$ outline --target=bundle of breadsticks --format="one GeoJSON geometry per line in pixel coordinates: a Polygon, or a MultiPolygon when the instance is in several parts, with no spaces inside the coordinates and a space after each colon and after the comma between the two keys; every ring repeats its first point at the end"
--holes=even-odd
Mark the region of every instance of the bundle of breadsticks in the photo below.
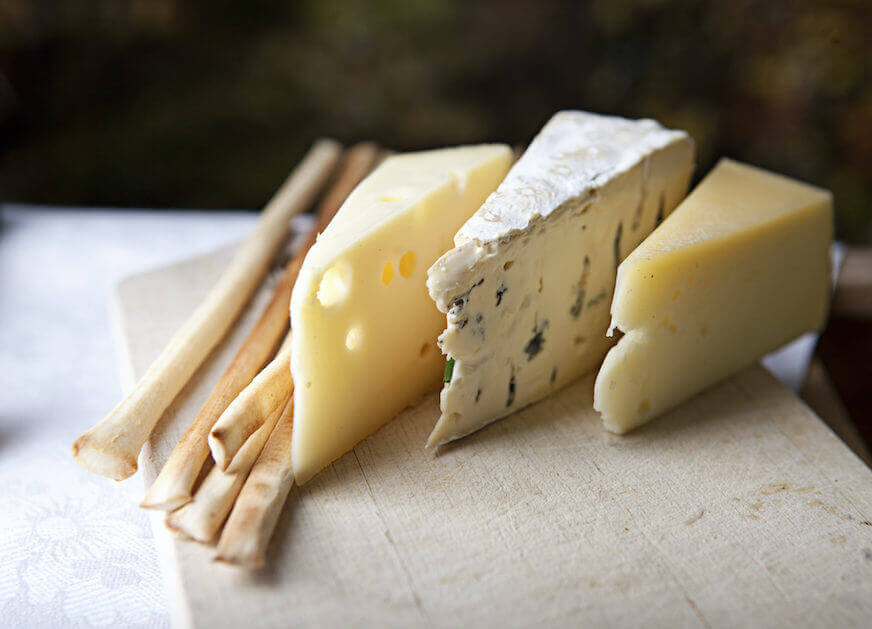
{"type": "Polygon", "coordinates": [[[317,141],[262,211],[258,221],[209,295],[174,337],[130,393],[108,415],[73,444],[73,456],[84,468],[119,481],[135,473],[139,452],[169,405],[228,331],[269,272],[273,262],[288,239],[290,218],[316,205],[317,228],[286,265],[263,312],[164,465],[140,506],[167,512],[166,525],[181,536],[209,544],[218,539],[215,559],[251,568],[265,564],[265,550],[293,481],[290,453],[293,412],[293,384],[288,363],[292,338],[289,328],[289,298],[305,254],[357,184],[373,169],[386,153],[371,143],[362,143],[344,151],[336,141],[324,139],[317,141]]]}

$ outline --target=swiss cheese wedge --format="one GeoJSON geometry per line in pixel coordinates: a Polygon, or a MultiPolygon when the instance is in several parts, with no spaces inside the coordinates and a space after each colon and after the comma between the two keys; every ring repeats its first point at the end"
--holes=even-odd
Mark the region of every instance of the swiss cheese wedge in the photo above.
{"type": "Polygon", "coordinates": [[[830,266],[828,251],[832,240],[832,200],[830,192],[727,159],[722,160],[665,222],[625,259],[618,269],[617,284],[611,309],[613,325],[626,333],[606,357],[596,379],[594,403],[608,429],[623,434],[744,367],[801,334],[822,327],[828,310],[830,266]]]}
{"type": "Polygon", "coordinates": [[[295,385],[292,448],[294,474],[298,484],[306,481],[427,392],[438,389],[445,364],[435,342],[444,325],[444,319],[427,293],[426,269],[452,245],[454,235],[503,179],[511,164],[511,151],[506,145],[481,145],[391,156],[357,187],[308,253],[291,297],[291,325],[295,333],[290,366],[295,385]]]}

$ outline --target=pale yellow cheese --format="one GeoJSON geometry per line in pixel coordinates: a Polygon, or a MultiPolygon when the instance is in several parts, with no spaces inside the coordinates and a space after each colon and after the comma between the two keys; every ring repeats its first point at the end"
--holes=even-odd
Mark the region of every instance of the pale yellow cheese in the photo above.
{"type": "Polygon", "coordinates": [[[444,319],[430,298],[426,286],[427,268],[452,246],[455,233],[503,179],[511,163],[511,151],[506,145],[481,145],[391,156],[358,186],[308,253],[291,297],[291,323],[294,334],[290,369],[295,383],[292,455],[296,482],[303,483],[408,406],[440,386],[444,362],[435,340],[444,327],[444,319]]]}
{"type": "Polygon", "coordinates": [[[619,267],[612,307],[612,325],[626,334],[608,353],[596,379],[594,403],[608,429],[622,434],[675,406],[805,332],[822,328],[828,308],[830,266],[828,252],[832,239],[832,199],[829,192],[737,162],[723,159],[687,198],[619,267]]]}

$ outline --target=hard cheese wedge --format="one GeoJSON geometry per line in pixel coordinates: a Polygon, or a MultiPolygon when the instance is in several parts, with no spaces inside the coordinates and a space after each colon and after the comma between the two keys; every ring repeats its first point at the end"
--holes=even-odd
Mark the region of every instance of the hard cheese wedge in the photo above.
{"type": "Polygon", "coordinates": [[[549,121],[499,187],[455,236],[455,246],[428,271],[428,288],[439,309],[447,314],[447,328],[440,338],[442,350],[454,364],[450,382],[441,393],[441,416],[427,443],[434,445],[461,437],[539,399],[596,367],[613,341],[605,337],[617,265],[685,195],[694,164],[693,142],[684,132],[667,130],[652,120],[634,121],[579,112],[560,112],[549,121]]]}
{"type": "Polygon", "coordinates": [[[301,484],[345,452],[441,382],[444,361],[434,343],[445,322],[427,294],[425,270],[451,246],[454,234],[498,185],[510,166],[511,150],[505,145],[482,145],[400,155],[389,158],[358,186],[307,254],[291,298],[291,324],[295,332],[290,367],[295,384],[292,453],[295,478],[301,484]]]}
{"type": "Polygon", "coordinates": [[[594,404],[608,429],[621,434],[645,422],[805,332],[818,329],[824,324],[828,305],[830,269],[828,251],[832,238],[832,201],[829,192],[731,160],[722,160],[668,219],[620,264],[612,308],[613,324],[626,334],[607,355],[596,379],[594,404]]]}

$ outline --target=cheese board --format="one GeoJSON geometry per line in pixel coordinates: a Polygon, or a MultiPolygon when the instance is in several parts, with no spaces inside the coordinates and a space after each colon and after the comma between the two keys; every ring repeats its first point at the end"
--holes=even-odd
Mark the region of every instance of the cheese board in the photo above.
{"type": "MultiPolygon", "coordinates": [[[[471,626],[587,625],[598,626],[867,626],[872,613],[872,472],[798,398],[758,366],[750,367],[626,436],[607,433],[593,407],[593,374],[459,442],[428,451],[423,446],[441,411],[435,392],[356,446],[304,486],[292,489],[271,542],[269,564],[260,571],[241,571],[212,561],[211,548],[172,537],[155,511],[153,523],[176,626],[234,627],[255,621],[260,626],[471,626]]],[[[229,249],[128,278],[118,286],[112,303],[120,366],[128,391],[222,274],[234,251],[229,249]]],[[[138,461],[148,487],[269,299],[264,285],[232,328],[161,418],[138,461]]]]}

